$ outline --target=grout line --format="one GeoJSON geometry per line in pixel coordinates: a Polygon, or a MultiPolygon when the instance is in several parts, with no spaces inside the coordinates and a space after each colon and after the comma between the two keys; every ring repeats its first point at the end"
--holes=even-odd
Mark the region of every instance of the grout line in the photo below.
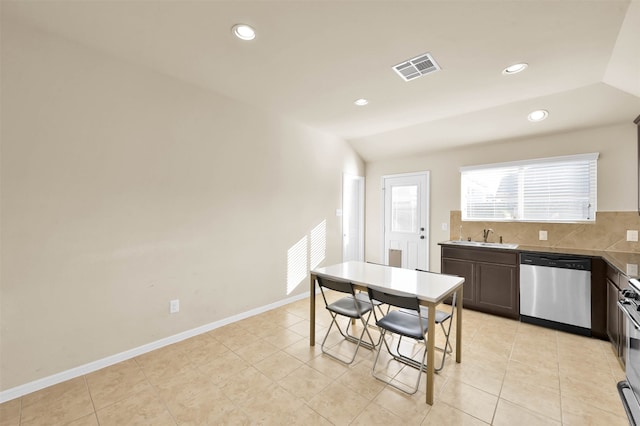
{"type": "MultiPolygon", "coordinates": [[[[165,398],[162,398],[158,389],[157,386],[150,381],[143,368],[140,368],[142,371],[148,384],[149,384],[152,390],[161,402],[173,421],[174,421],[175,425],[179,425],[176,418],[164,399],[165,398]]],[[[191,361],[189,360],[189,361],[191,365],[191,361]]],[[[139,392],[140,393],[143,391],[139,392]]]]}
{"type": "Polygon", "coordinates": [[[555,338],[556,344],[556,353],[558,354],[557,358],[558,360],[557,364],[558,384],[560,403],[560,421],[563,425],[565,416],[562,407],[562,388],[563,388],[562,384],[560,366],[560,356],[559,352],[560,346],[560,337],[558,332],[556,330],[555,334],[556,340],[555,338]]]}
{"type": "Polygon", "coordinates": [[[93,409],[93,413],[96,419],[96,421],[99,426],[100,422],[97,415],[97,411],[91,390],[91,389],[88,384],[87,376],[85,375],[82,376],[90,398],[93,409]]]}
{"type": "MultiPolygon", "coordinates": [[[[509,369],[518,361],[513,359],[515,352],[516,345],[519,336],[526,338],[527,336],[525,328],[523,324],[519,323],[511,340],[506,363],[506,368],[503,373],[500,387],[498,392],[496,405],[490,422],[494,422],[496,418],[498,405],[501,399],[518,407],[524,412],[529,412],[536,415],[546,417],[543,413],[540,413],[535,410],[521,406],[506,399],[501,398],[502,392],[504,388],[504,382],[509,369]]],[[[335,378],[319,370],[317,370],[310,364],[314,359],[322,357],[321,353],[305,361],[290,354],[284,350],[289,346],[278,349],[277,353],[284,354],[293,357],[303,364],[287,374],[286,377],[297,371],[305,365],[330,379],[330,384],[338,383],[344,376],[359,366],[364,367],[369,358],[369,354],[364,351],[360,353],[353,366],[346,370],[335,378]]],[[[555,345],[556,367],[555,371],[558,376],[558,381],[560,380],[561,362],[559,350],[563,341],[562,348],[568,348],[574,343],[573,339],[566,340],[563,333],[554,331],[552,336],[552,340],[548,345],[549,349],[555,345]]],[[[602,342],[595,342],[587,348],[593,348],[593,354],[605,358],[601,361],[607,362],[609,374],[615,378],[613,371],[615,358],[613,353],[609,353],[608,342],[604,341],[602,342]]],[[[453,370],[445,369],[440,377],[444,377],[444,382],[440,390],[436,395],[436,399],[439,400],[439,395],[455,380],[448,374],[453,370]]],[[[136,356],[133,360],[135,364],[142,372],[147,382],[156,395],[159,395],[159,390],[156,385],[150,382],[146,372],[136,356]]],[[[85,373],[83,379],[91,400],[94,415],[99,425],[96,407],[90,387],[88,383],[88,378],[85,373]]],[[[483,331],[491,330],[493,325],[489,324],[479,329],[473,329],[473,336],[481,336],[483,331]]],[[[560,400],[560,422],[564,419],[566,414],[562,410],[562,387],[559,382],[558,385],[560,400]]],[[[24,400],[20,397],[18,422],[22,424],[23,408],[24,400]]],[[[364,395],[360,394],[357,390],[353,392],[358,394],[369,401],[367,406],[374,402],[375,398],[388,386],[384,386],[377,395],[370,399],[364,395]]],[[[327,418],[311,407],[306,400],[301,399],[302,403],[322,418],[327,418]]],[[[169,413],[174,422],[178,423],[168,406],[165,400],[161,398],[163,404],[165,408],[169,413]]],[[[472,347],[473,338],[467,338],[466,347],[468,349],[472,347]]],[[[596,407],[600,411],[606,412],[617,416],[619,413],[596,407]]],[[[190,364],[198,371],[203,374],[196,363],[190,360],[190,364]]],[[[468,385],[486,393],[493,394],[470,384],[468,385]]],[[[365,408],[354,417],[354,420],[364,412],[365,408]]],[[[388,411],[390,411],[383,405],[376,403],[380,407],[388,411]]],[[[235,408],[242,408],[231,401],[231,402],[235,408]]],[[[460,409],[453,407],[458,411],[471,415],[460,409]]],[[[256,364],[247,362],[249,366],[253,367],[256,364]]],[[[224,346],[223,339],[217,341],[224,346]]],[[[271,381],[281,387],[275,379],[271,381]]],[[[482,341],[478,341],[479,345],[487,343],[482,341]]],[[[429,414],[424,415],[423,421],[427,418],[429,414]]],[[[240,410],[246,415],[249,416],[244,410],[240,410]]],[[[257,337],[261,340],[265,340],[263,337],[257,337]]],[[[566,359],[564,365],[567,365],[568,359],[566,359]]],[[[286,326],[282,330],[289,330],[286,326]]],[[[316,396],[320,394],[324,390],[317,393],[316,396]]],[[[290,345],[298,344],[295,342],[290,345]]],[[[305,336],[302,336],[303,341],[305,336]]],[[[425,395],[421,393],[422,397],[425,395]]]]}
{"type": "Polygon", "coordinates": [[[304,301],[308,304],[308,292],[297,295],[263,306],[190,329],[134,348],[77,366],[67,370],[8,389],[0,391],[0,404],[14,399],[81,376],[119,363],[153,351],[160,348],[209,332],[227,325],[234,324],[241,320],[278,309],[285,308],[289,305],[304,301]]]}
{"type": "Polygon", "coordinates": [[[23,397],[20,397],[19,408],[18,425],[21,425],[22,421],[23,409],[23,397]]]}
{"type": "Polygon", "coordinates": [[[520,323],[518,323],[516,328],[516,332],[513,339],[507,360],[507,365],[502,377],[500,388],[498,392],[496,406],[495,406],[490,425],[495,421],[495,417],[497,413],[497,409],[501,399],[502,389],[503,389],[506,376],[512,361],[512,357],[515,346],[517,336],[520,332],[520,323]]]}

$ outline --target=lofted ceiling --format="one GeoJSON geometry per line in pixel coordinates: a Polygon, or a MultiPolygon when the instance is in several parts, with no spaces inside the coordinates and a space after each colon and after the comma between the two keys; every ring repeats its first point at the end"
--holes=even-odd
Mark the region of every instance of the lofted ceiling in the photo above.
{"type": "Polygon", "coordinates": [[[1,3],[2,22],[29,25],[169,75],[338,136],[348,141],[365,161],[413,155],[471,144],[619,123],[631,123],[640,113],[640,0],[627,1],[538,1],[516,0],[488,1],[188,1],[5,1],[1,3]],[[392,69],[394,65],[430,51],[442,70],[405,83],[392,69]],[[256,28],[257,38],[248,42],[233,37],[230,27],[243,22],[256,28]],[[523,61],[530,65],[523,73],[507,76],[500,73],[506,66],[523,61]],[[548,109],[549,119],[531,124],[526,117],[531,110],[548,109]],[[359,98],[369,99],[369,105],[360,108],[352,103],[359,98]]]}

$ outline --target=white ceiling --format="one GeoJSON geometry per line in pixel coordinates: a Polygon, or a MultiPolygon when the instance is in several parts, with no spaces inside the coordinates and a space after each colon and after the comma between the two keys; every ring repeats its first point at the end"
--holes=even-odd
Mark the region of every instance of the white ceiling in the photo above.
{"type": "Polygon", "coordinates": [[[640,113],[640,1],[515,1],[254,1],[1,1],[2,20],[26,23],[167,74],[344,138],[368,161],[405,156],[469,144],[617,123],[631,123],[640,113]],[[425,52],[430,52],[443,70],[406,83],[390,67],[425,52]],[[230,33],[235,23],[248,23],[258,31],[256,40],[241,42],[230,33]],[[531,64],[525,72],[507,77],[500,73],[505,66],[523,61],[531,64]],[[539,107],[550,111],[548,120],[536,124],[528,122],[525,115],[539,107]],[[365,97],[371,102],[367,107],[356,107],[352,101],[365,97]]]}

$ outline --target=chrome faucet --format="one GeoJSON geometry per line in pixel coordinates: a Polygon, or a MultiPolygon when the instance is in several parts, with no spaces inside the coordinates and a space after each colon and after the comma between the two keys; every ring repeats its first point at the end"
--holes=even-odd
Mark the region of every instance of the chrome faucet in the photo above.
{"type": "Polygon", "coordinates": [[[491,229],[484,229],[483,232],[483,239],[486,244],[488,237],[491,232],[494,232],[493,229],[489,228],[491,229]]]}

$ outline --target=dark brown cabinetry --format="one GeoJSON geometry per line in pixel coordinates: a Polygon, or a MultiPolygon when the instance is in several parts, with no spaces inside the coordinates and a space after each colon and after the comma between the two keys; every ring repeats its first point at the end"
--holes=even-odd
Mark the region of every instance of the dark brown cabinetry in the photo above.
{"type": "Polygon", "coordinates": [[[611,266],[607,266],[607,276],[606,280],[607,286],[607,335],[613,346],[614,353],[618,356],[620,362],[624,365],[625,361],[626,335],[624,315],[617,305],[620,295],[620,289],[624,287],[629,278],[611,266]]]}
{"type": "Polygon", "coordinates": [[[459,276],[464,278],[465,280],[463,284],[463,307],[473,309],[475,308],[475,291],[474,281],[475,267],[474,263],[466,260],[460,260],[453,258],[444,258],[443,256],[442,261],[441,269],[443,273],[459,276]]]}
{"type": "Polygon", "coordinates": [[[591,310],[592,336],[603,340],[607,340],[607,305],[608,289],[606,283],[606,275],[607,265],[603,259],[598,257],[592,257],[591,282],[591,310]]]}
{"type": "Polygon", "coordinates": [[[491,312],[513,318],[519,318],[519,290],[517,273],[518,269],[517,265],[478,263],[476,276],[477,282],[477,302],[481,309],[487,312],[491,312]]]}
{"type": "MultiPolygon", "coordinates": [[[[441,272],[466,278],[463,287],[463,303],[465,308],[516,319],[519,318],[519,250],[512,250],[451,246],[442,244],[441,249],[441,272]]],[[[620,290],[627,287],[628,277],[617,268],[599,257],[593,256],[591,267],[591,336],[612,342],[614,350],[620,361],[624,363],[626,339],[625,330],[625,318],[617,306],[620,290]]]]}
{"type": "Polygon", "coordinates": [[[619,331],[620,325],[618,309],[616,303],[618,299],[618,292],[619,290],[613,282],[608,279],[607,282],[607,336],[617,349],[619,338],[619,331]]]}
{"type": "Polygon", "coordinates": [[[463,307],[515,319],[519,318],[518,252],[503,250],[448,247],[442,246],[441,269],[443,273],[461,276],[465,278],[465,282],[463,286],[463,307]]]}

